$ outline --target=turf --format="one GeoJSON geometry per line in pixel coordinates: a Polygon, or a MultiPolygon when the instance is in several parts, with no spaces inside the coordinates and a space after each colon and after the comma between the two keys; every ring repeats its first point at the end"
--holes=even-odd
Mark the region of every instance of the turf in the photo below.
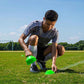
{"type": "MultiPolygon", "coordinates": [[[[67,68],[69,69],[61,70],[61,69],[72,64],[74,64],[81,61],[84,61],[84,52],[77,52],[79,51],[72,52],[68,51],[70,52],[64,52],[66,53],[62,56],[58,58],[57,57],[56,64],[58,68],[58,69],[57,73],[56,73],[52,75],[45,75],[45,71],[41,71],[37,73],[33,73],[29,71],[30,67],[30,65],[27,65],[25,59],[26,61],[26,57],[20,56],[25,54],[23,53],[25,52],[0,52],[0,84],[84,84],[84,63],[78,65],[73,67],[67,68]]],[[[51,70],[51,66],[52,60],[48,60],[46,64],[47,68],[50,68],[51,70]]],[[[40,70],[39,66],[38,67],[40,70]]]]}

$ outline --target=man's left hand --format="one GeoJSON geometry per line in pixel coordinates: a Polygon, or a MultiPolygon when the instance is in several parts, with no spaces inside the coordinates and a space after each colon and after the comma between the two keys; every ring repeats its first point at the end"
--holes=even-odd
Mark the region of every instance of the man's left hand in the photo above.
{"type": "Polygon", "coordinates": [[[54,64],[52,64],[52,69],[55,73],[57,70],[57,66],[54,64]]]}

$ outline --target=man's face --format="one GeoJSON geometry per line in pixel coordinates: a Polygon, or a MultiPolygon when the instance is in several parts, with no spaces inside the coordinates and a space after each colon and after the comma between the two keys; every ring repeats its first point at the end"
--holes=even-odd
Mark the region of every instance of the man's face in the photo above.
{"type": "Polygon", "coordinates": [[[56,21],[54,21],[46,20],[44,17],[43,20],[43,26],[45,31],[52,29],[55,25],[56,21]]]}

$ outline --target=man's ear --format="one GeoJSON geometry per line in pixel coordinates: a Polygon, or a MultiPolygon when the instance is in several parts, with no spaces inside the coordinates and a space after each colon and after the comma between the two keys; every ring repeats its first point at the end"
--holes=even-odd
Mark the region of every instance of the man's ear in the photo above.
{"type": "Polygon", "coordinates": [[[45,20],[45,17],[43,17],[43,20],[45,20]]]}

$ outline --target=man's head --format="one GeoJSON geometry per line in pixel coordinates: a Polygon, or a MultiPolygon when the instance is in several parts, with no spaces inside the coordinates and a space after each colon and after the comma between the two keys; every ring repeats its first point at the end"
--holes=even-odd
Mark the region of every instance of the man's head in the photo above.
{"type": "Polygon", "coordinates": [[[45,14],[45,17],[43,19],[43,26],[45,31],[49,30],[53,28],[58,18],[58,13],[57,15],[56,11],[52,10],[48,10],[45,14]]]}
{"type": "Polygon", "coordinates": [[[45,14],[45,19],[51,21],[57,21],[58,17],[58,13],[57,15],[56,11],[52,10],[48,10],[45,14]]]}

